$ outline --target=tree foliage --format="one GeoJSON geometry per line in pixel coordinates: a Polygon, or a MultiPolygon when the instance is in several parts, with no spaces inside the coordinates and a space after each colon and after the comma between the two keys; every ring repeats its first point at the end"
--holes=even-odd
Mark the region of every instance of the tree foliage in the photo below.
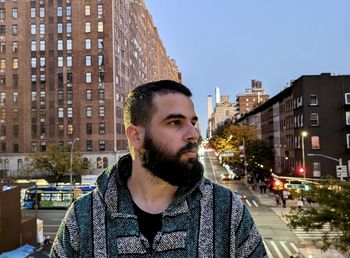
{"type": "Polygon", "coordinates": [[[345,252],[350,252],[350,182],[329,179],[317,187],[312,187],[311,191],[305,193],[306,200],[311,200],[315,202],[315,207],[299,209],[295,207],[290,214],[284,216],[287,218],[288,224],[291,228],[301,227],[306,231],[323,228],[322,227],[327,224],[330,226],[330,232],[340,232],[339,236],[334,238],[330,237],[328,233],[325,233],[322,240],[323,244],[322,250],[327,250],[331,245],[345,252]]]}
{"type": "MultiPolygon", "coordinates": [[[[274,161],[274,155],[272,147],[269,143],[264,140],[258,139],[255,139],[248,141],[246,145],[246,157],[248,165],[248,171],[252,171],[256,174],[261,171],[269,171],[272,167],[273,169],[274,161]]],[[[260,175],[261,178],[264,175],[260,175]]]]}
{"type": "MultiPolygon", "coordinates": [[[[39,152],[31,153],[26,159],[25,166],[25,170],[30,177],[30,173],[34,171],[49,172],[53,174],[56,178],[57,183],[61,179],[64,174],[70,174],[70,163],[71,145],[64,145],[63,147],[57,144],[48,144],[45,152],[39,152]]],[[[81,153],[74,151],[72,157],[72,170],[74,174],[84,174],[89,171],[91,166],[91,162],[87,159],[83,159],[81,153]]]]}

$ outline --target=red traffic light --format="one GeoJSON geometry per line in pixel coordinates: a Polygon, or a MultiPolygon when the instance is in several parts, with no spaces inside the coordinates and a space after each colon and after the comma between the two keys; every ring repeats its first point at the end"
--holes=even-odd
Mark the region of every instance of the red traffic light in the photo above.
{"type": "Polygon", "coordinates": [[[297,167],[297,171],[296,169],[297,174],[302,175],[306,174],[305,173],[305,168],[302,166],[297,167]]]}

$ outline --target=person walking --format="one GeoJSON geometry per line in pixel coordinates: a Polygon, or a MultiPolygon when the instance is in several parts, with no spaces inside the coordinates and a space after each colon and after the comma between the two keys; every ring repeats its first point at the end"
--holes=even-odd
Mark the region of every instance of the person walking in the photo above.
{"type": "Polygon", "coordinates": [[[124,123],[130,151],[128,155],[121,157],[116,164],[106,169],[98,178],[95,190],[79,198],[70,206],[59,228],[50,254],[50,258],[63,257],[198,257],[240,257],[268,258],[262,239],[248,210],[242,201],[234,192],[203,177],[203,165],[199,162],[197,151],[199,134],[196,126],[198,121],[191,98],[192,92],[185,86],[174,81],[164,80],[138,86],[128,94],[124,107],[124,123]]]}

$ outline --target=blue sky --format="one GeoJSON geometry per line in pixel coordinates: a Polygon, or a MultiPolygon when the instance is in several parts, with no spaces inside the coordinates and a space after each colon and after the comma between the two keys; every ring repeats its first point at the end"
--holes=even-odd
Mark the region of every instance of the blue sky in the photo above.
{"type": "Polygon", "coordinates": [[[268,94],[272,97],[282,90],[287,83],[304,75],[328,72],[335,74],[350,74],[350,0],[222,0],[218,1],[208,0],[145,0],[146,5],[153,18],[153,22],[156,27],[169,56],[175,59],[182,74],[184,84],[192,90],[196,111],[200,119],[201,132],[204,137],[207,125],[207,95],[215,95],[215,87],[220,87],[222,95],[230,95],[231,100],[235,100],[237,94],[243,93],[245,89],[250,87],[252,79],[261,80],[268,94]]]}

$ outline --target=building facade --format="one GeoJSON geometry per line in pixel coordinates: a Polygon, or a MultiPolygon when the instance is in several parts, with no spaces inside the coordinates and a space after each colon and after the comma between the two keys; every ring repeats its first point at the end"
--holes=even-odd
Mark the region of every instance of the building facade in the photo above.
{"type": "Polygon", "coordinates": [[[350,160],[350,75],[344,75],[334,76],[328,73],[323,73],[319,75],[305,75],[292,82],[290,86],[260,106],[248,113],[239,120],[240,123],[254,126],[261,129],[261,138],[269,142],[274,149],[275,157],[275,164],[274,173],[281,175],[290,175],[311,178],[317,178],[329,176],[337,177],[336,166],[341,164],[339,158],[347,168],[346,178],[349,176],[350,160]],[[259,113],[261,117],[261,123],[256,123],[256,117],[259,113]],[[303,167],[305,172],[300,173],[299,167],[303,167]]]}
{"type": "Polygon", "coordinates": [[[31,152],[44,151],[49,143],[70,144],[76,139],[75,149],[91,160],[98,172],[105,166],[115,161],[119,155],[127,151],[127,142],[124,131],[122,108],[127,93],[138,84],[161,79],[170,79],[181,82],[181,75],[174,60],[169,59],[150,14],[142,0],[118,0],[114,1],[100,0],[80,1],[60,0],[0,1],[0,152],[2,163],[0,169],[11,170],[21,169],[25,156],[31,152]]]}

